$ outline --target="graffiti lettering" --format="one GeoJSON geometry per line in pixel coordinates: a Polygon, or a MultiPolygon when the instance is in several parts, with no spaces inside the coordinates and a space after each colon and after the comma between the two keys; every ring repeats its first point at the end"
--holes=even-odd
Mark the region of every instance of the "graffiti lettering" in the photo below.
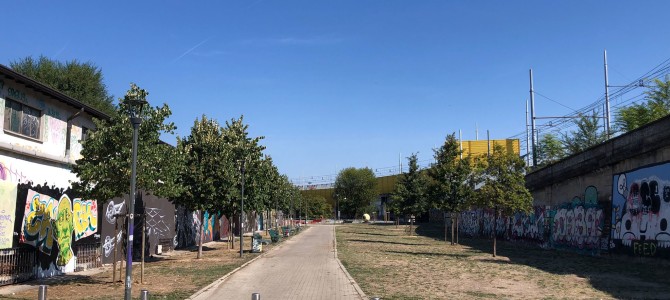
{"type": "Polygon", "coordinates": [[[120,214],[121,211],[125,202],[120,203],[118,204],[114,204],[114,202],[110,200],[107,206],[106,213],[106,220],[111,224],[115,224],[116,220],[115,214],[116,215],[120,214]]]}
{"type": "Polygon", "coordinates": [[[634,241],[632,244],[633,252],[635,255],[646,256],[653,256],[656,254],[657,246],[654,242],[642,241],[634,241]]]}
{"type": "Polygon", "coordinates": [[[98,212],[97,207],[97,202],[94,200],[83,200],[79,198],[75,198],[73,205],[74,221],[75,241],[85,237],[89,236],[93,234],[97,231],[97,227],[98,221],[97,216],[98,212]]]}
{"type": "Polygon", "coordinates": [[[54,239],[52,221],[52,216],[55,216],[55,199],[48,197],[43,197],[33,191],[29,191],[29,196],[26,205],[21,242],[32,245],[39,249],[43,253],[50,255],[54,239]]]}
{"type": "Polygon", "coordinates": [[[9,86],[8,91],[9,96],[16,100],[27,102],[27,98],[25,93],[21,91],[15,89],[9,86]]]}

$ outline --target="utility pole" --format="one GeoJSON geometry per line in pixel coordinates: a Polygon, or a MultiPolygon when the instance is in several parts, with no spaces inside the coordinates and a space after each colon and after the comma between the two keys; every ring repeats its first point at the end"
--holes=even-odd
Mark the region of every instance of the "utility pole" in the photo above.
{"type": "Polygon", "coordinates": [[[536,140],[535,117],[535,105],[534,101],[533,78],[533,74],[532,69],[529,70],[530,84],[530,90],[531,112],[531,131],[532,151],[533,163],[533,167],[537,166],[536,144],[536,140]]]}
{"type": "Polygon", "coordinates": [[[243,236],[244,232],[243,231],[244,225],[243,221],[244,211],[244,195],[245,173],[245,163],[246,159],[241,161],[241,174],[242,178],[241,185],[241,200],[240,205],[241,203],[240,212],[240,229],[239,227],[240,234],[239,232],[240,238],[240,258],[243,257],[243,236]]]}
{"type": "Polygon", "coordinates": [[[608,86],[609,88],[608,79],[607,53],[605,49],[604,51],[604,65],[605,87],[605,114],[606,112],[605,120],[606,124],[605,125],[605,130],[607,139],[609,139],[611,134],[610,127],[610,106],[609,95],[608,86]]]}
{"type": "Polygon", "coordinates": [[[528,107],[528,101],[525,101],[526,107],[526,114],[525,118],[526,122],[526,159],[527,165],[530,165],[530,145],[528,127],[529,127],[528,120],[528,116],[529,112],[528,107]]]}

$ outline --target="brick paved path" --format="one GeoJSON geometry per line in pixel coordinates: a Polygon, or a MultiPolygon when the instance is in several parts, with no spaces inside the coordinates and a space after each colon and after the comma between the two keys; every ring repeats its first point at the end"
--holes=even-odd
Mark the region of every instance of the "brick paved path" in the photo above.
{"type": "Polygon", "coordinates": [[[364,295],[359,294],[360,289],[338,261],[335,257],[334,240],[334,225],[312,225],[302,232],[233,274],[221,283],[197,295],[192,299],[251,299],[252,293],[260,293],[261,300],[282,299],[364,299],[364,295]]]}

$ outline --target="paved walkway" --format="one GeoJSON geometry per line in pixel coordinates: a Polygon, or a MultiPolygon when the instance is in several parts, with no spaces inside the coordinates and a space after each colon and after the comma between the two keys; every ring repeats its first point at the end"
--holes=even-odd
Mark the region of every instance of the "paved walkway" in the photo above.
{"type": "Polygon", "coordinates": [[[335,255],[334,240],[334,225],[313,225],[294,237],[284,242],[277,247],[231,275],[219,284],[208,288],[199,294],[194,295],[193,299],[251,299],[252,293],[260,293],[261,300],[282,299],[364,299],[364,296],[356,284],[339,262],[335,255]]]}

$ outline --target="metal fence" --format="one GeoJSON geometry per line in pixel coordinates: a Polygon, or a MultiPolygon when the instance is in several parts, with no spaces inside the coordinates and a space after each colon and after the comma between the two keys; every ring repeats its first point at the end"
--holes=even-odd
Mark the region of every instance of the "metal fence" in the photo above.
{"type": "Polygon", "coordinates": [[[101,243],[94,243],[92,244],[85,244],[75,245],[75,249],[74,254],[76,257],[75,272],[84,271],[89,269],[101,267],[102,266],[101,251],[101,243]]]}
{"type": "Polygon", "coordinates": [[[7,285],[25,281],[35,278],[36,255],[36,249],[32,248],[10,248],[8,249],[0,249],[0,285],[7,285]]]}

